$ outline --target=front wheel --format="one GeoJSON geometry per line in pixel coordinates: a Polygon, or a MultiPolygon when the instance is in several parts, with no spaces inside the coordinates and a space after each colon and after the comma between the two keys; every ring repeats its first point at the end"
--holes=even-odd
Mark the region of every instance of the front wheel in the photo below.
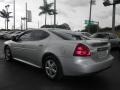
{"type": "Polygon", "coordinates": [[[48,78],[54,80],[58,80],[62,78],[63,77],[62,70],[61,66],[57,58],[53,56],[49,56],[45,58],[44,67],[45,74],[46,74],[48,78]]]}
{"type": "Polygon", "coordinates": [[[10,49],[7,45],[7,48],[6,46],[4,50],[5,56],[5,60],[8,61],[12,60],[12,54],[10,49]]]}

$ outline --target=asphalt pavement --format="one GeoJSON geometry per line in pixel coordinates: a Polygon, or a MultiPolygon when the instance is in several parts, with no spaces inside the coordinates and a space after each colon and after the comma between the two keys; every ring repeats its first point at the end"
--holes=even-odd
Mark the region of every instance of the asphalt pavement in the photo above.
{"type": "Polygon", "coordinates": [[[4,57],[2,49],[3,47],[3,41],[0,40],[0,90],[120,90],[120,52],[119,52],[116,50],[112,50],[111,54],[115,57],[114,62],[112,67],[105,71],[99,73],[93,76],[79,77],[66,77],[63,79],[59,81],[52,81],[46,78],[42,70],[25,64],[21,63],[17,61],[8,62],[4,61],[4,57]]]}

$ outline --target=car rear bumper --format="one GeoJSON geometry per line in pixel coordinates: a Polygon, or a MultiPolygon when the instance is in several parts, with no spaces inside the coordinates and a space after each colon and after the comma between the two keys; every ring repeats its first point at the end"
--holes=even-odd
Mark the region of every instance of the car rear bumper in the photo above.
{"type": "Polygon", "coordinates": [[[98,72],[105,70],[111,66],[113,61],[113,56],[109,55],[110,56],[106,59],[101,61],[102,62],[97,62],[91,59],[83,59],[85,60],[76,58],[76,60],[74,62],[70,63],[66,64],[68,65],[63,65],[63,71],[64,75],[74,76],[81,75],[85,75],[93,73],[98,72]]]}

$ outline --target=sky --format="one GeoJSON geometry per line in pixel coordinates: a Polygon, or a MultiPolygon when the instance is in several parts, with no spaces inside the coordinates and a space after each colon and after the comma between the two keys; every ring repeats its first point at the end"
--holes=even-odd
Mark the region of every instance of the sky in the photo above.
{"type": "MultiPolygon", "coordinates": [[[[85,25],[85,20],[88,20],[89,18],[90,4],[90,0],[56,0],[57,4],[57,13],[58,11],[57,18],[57,24],[68,23],[72,29],[73,30],[80,30],[84,29],[85,25]]],[[[28,10],[31,10],[32,12],[32,22],[28,22],[28,27],[31,28],[38,28],[38,26],[41,26],[44,24],[44,15],[39,16],[38,13],[42,11],[38,8],[43,5],[43,0],[16,0],[16,28],[20,28],[21,22],[21,17],[24,17],[25,15],[25,5],[26,1],[28,5],[28,10]],[[39,21],[39,25],[38,24],[39,21]]],[[[111,27],[112,25],[112,6],[107,7],[103,6],[103,0],[96,0],[96,4],[92,6],[92,20],[95,21],[99,22],[101,28],[106,27],[111,27]]],[[[9,4],[10,5],[9,10],[11,12],[13,12],[13,0],[0,0],[0,10],[5,9],[5,5],[9,4]]],[[[120,25],[120,5],[117,5],[116,10],[116,25],[120,25]]],[[[47,24],[52,24],[54,23],[53,20],[54,19],[53,16],[47,16],[47,24]]],[[[5,21],[4,19],[0,17],[0,28],[4,28],[5,26],[5,21]]],[[[13,18],[11,18],[9,24],[9,25],[10,30],[13,26],[13,18]]],[[[47,3],[55,1],[53,0],[46,0],[49,2],[47,3]]],[[[13,16],[13,14],[10,15],[13,16]]],[[[111,1],[113,0],[109,0],[111,1]]]]}

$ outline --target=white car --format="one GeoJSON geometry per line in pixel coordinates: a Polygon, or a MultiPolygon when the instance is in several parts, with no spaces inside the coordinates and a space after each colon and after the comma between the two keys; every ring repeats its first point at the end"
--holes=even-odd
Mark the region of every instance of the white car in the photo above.
{"type": "Polygon", "coordinates": [[[9,36],[15,32],[16,31],[10,31],[6,32],[3,36],[3,38],[9,40],[11,36],[9,36]]]}
{"type": "Polygon", "coordinates": [[[9,31],[1,31],[0,34],[0,39],[3,39],[4,34],[5,34],[9,31]]]}
{"type": "Polygon", "coordinates": [[[44,69],[46,75],[51,79],[59,79],[63,77],[64,75],[74,76],[78,75],[79,76],[93,73],[98,72],[102,70],[106,69],[112,65],[113,58],[110,54],[109,52],[110,48],[110,43],[108,43],[108,41],[103,39],[97,40],[85,39],[83,40],[80,36],[75,34],[76,33],[68,30],[54,29],[41,29],[39,30],[33,30],[27,31],[20,35],[21,36],[13,37],[11,41],[6,41],[4,44],[5,60],[9,60],[8,61],[15,59],[14,60],[22,61],[21,62],[44,69]]]}
{"type": "Polygon", "coordinates": [[[111,44],[111,48],[118,48],[119,51],[120,47],[120,39],[115,33],[105,32],[99,32],[98,33],[94,33],[92,36],[91,34],[91,38],[95,38],[98,39],[96,38],[108,39],[111,44]]]}

